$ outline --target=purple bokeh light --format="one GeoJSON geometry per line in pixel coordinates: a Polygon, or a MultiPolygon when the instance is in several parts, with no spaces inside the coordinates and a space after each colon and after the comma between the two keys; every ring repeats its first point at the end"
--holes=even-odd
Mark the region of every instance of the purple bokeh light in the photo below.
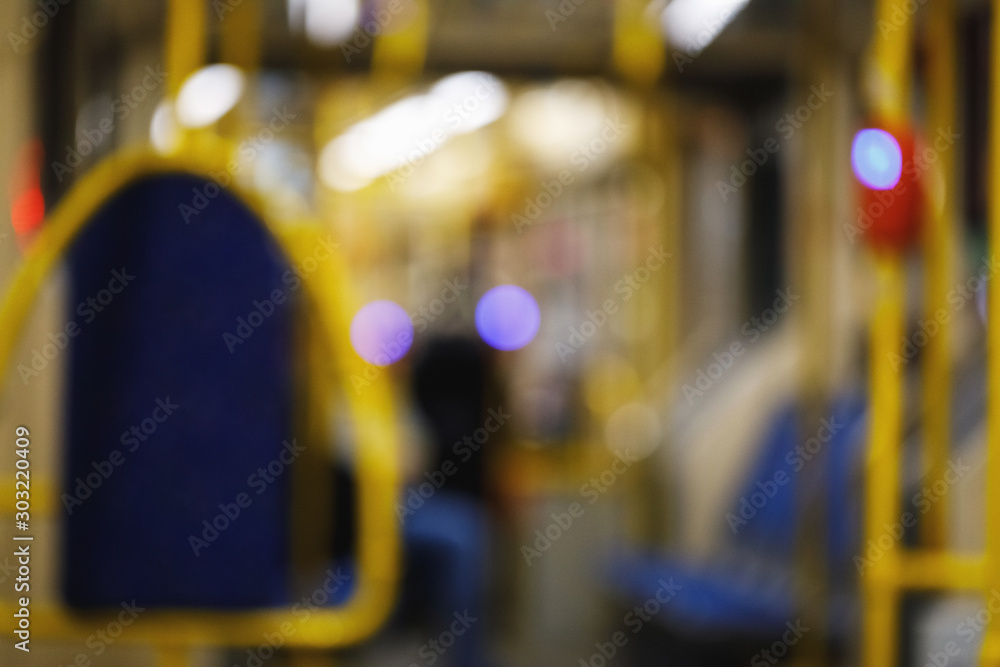
{"type": "Polygon", "coordinates": [[[852,145],[851,160],[853,170],[857,178],[866,186],[878,190],[887,190],[893,188],[899,182],[902,171],[902,152],[897,140],[889,133],[880,129],[869,128],[861,130],[855,135],[852,145]]]}
{"type": "Polygon", "coordinates": [[[493,348],[507,351],[519,349],[531,342],[537,333],[540,323],[540,309],[534,297],[524,289],[515,285],[503,285],[492,288],[484,294],[477,305],[475,313],[476,328],[483,340],[493,348]]]}
{"type": "Polygon", "coordinates": [[[386,366],[399,360],[407,353],[413,341],[413,325],[407,313],[400,305],[388,300],[380,300],[366,304],[355,315],[350,326],[350,338],[352,346],[359,356],[369,363],[380,366],[386,366]]]}

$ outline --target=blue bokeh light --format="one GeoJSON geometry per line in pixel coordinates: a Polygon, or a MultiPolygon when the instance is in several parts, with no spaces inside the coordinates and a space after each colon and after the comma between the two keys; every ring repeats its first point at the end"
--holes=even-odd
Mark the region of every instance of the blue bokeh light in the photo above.
{"type": "Polygon", "coordinates": [[[537,333],[540,323],[540,309],[534,297],[524,289],[515,285],[502,285],[493,288],[485,293],[477,305],[475,313],[476,328],[483,340],[493,348],[507,351],[519,349],[531,342],[537,333]]]}
{"type": "Polygon", "coordinates": [[[893,188],[900,180],[903,164],[901,149],[896,139],[889,133],[880,129],[869,128],[859,131],[854,137],[851,154],[851,162],[855,175],[864,185],[877,190],[887,190],[893,188]]]}

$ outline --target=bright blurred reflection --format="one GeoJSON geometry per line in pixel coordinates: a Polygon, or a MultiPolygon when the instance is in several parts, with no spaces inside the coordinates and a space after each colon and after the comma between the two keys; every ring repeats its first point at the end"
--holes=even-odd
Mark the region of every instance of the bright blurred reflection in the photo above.
{"type": "Polygon", "coordinates": [[[443,206],[461,206],[462,202],[477,201],[476,197],[482,197],[489,184],[487,174],[494,156],[494,149],[491,143],[474,134],[451,142],[443,149],[437,152],[406,177],[401,176],[401,180],[393,182],[391,190],[412,201],[434,202],[443,206]]]}
{"type": "Polygon", "coordinates": [[[179,130],[173,104],[169,98],[160,101],[153,114],[150,125],[150,139],[154,148],[161,153],[168,153],[175,145],[179,136],[179,130]]]}
{"type": "Polygon", "coordinates": [[[580,80],[563,80],[553,85],[529,90],[518,96],[512,108],[510,120],[515,139],[525,148],[535,161],[547,166],[561,166],[573,158],[574,154],[598,137],[608,122],[614,120],[601,92],[597,87],[589,82],[580,80]]]}
{"type": "Polygon", "coordinates": [[[377,178],[405,166],[416,167],[453,137],[474,131],[495,121],[503,114],[507,106],[508,94],[502,82],[494,76],[484,72],[463,72],[446,77],[435,84],[427,93],[406,98],[383,109],[371,117],[352,126],[325,146],[319,158],[319,172],[324,183],[335,190],[350,191],[360,189],[377,178]]]}
{"type": "Polygon", "coordinates": [[[306,36],[312,43],[326,47],[335,45],[344,41],[352,34],[360,16],[361,10],[359,0],[305,0],[303,10],[306,36]]]}
{"type": "Polygon", "coordinates": [[[540,309],[533,296],[522,288],[515,285],[501,285],[490,290],[483,295],[476,307],[475,316],[477,331],[486,343],[498,350],[514,350],[524,347],[534,339],[540,324],[540,309]]]}
{"type": "Polygon", "coordinates": [[[176,117],[181,125],[191,128],[204,127],[217,121],[234,107],[242,94],[245,84],[243,72],[237,67],[226,64],[214,64],[201,69],[192,74],[183,84],[178,95],[176,106],[176,117]]]}
{"type": "Polygon", "coordinates": [[[672,44],[689,52],[697,52],[709,45],[747,4],[750,0],[672,0],[664,10],[661,16],[664,33],[672,44]]]}

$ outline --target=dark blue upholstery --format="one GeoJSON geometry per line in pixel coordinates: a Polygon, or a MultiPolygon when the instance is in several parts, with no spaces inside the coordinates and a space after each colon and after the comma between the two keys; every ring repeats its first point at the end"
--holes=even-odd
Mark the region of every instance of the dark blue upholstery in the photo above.
{"type": "Polygon", "coordinates": [[[675,596],[656,614],[656,622],[674,630],[695,635],[720,635],[767,636],[783,631],[786,621],[796,618],[791,578],[769,580],[742,576],[729,563],[719,562],[697,563],[686,560],[634,554],[617,562],[614,570],[615,592],[627,601],[628,606],[637,605],[654,598],[662,581],[679,586],[675,596]]]}
{"type": "MultiPolygon", "coordinates": [[[[745,525],[736,525],[732,552],[706,563],[630,552],[616,559],[612,567],[613,590],[632,604],[651,598],[664,580],[672,579],[683,588],[658,617],[659,622],[676,631],[711,636],[720,634],[772,636],[785,630],[785,623],[797,617],[792,560],[799,526],[797,484],[801,473],[795,472],[795,447],[801,443],[796,406],[786,406],[775,416],[747,482],[727,510],[738,516],[741,500],[761,491],[757,483],[775,479],[775,472],[784,471],[788,478],[745,525]]],[[[838,400],[830,421],[839,425],[829,442],[823,444],[826,457],[804,463],[825,465],[826,487],[808,492],[826,494],[831,521],[826,537],[831,567],[835,570],[853,567],[850,560],[856,552],[860,527],[860,502],[851,481],[860,463],[864,439],[864,403],[855,397],[838,400]]]]}
{"type": "Polygon", "coordinates": [[[835,440],[836,445],[829,450],[826,493],[829,512],[828,539],[828,558],[830,567],[835,573],[853,576],[857,572],[852,558],[861,552],[861,538],[863,531],[863,498],[862,487],[863,459],[868,443],[868,421],[866,417],[866,404],[860,399],[843,401],[840,419],[845,423],[844,432],[835,440]]]}
{"type": "Polygon", "coordinates": [[[270,235],[249,209],[224,190],[186,225],[178,207],[192,204],[195,188],[202,189],[206,182],[190,175],[176,174],[145,178],[130,185],[107,202],[73,245],[68,258],[71,301],[68,316],[82,328],[68,348],[64,492],[73,494],[78,482],[118,449],[125,461],[65,518],[64,589],[68,603],[78,607],[113,606],[135,599],[140,606],[233,607],[282,604],[287,600],[289,485],[291,474],[287,469],[270,483],[251,485],[248,478],[277,457],[285,440],[292,440],[292,330],[294,299],[279,306],[232,354],[222,338],[253,310],[253,301],[266,299],[276,288],[293,298],[295,292],[282,280],[289,268],[270,235]],[[196,557],[188,536],[202,536],[203,520],[210,521],[243,492],[252,503],[196,557]],[[77,311],[77,305],[107,288],[115,270],[136,276],[101,312],[77,311]],[[152,416],[159,399],[179,406],[139,445],[123,434],[152,416]]]}
{"type": "MultiPolygon", "coordinates": [[[[739,544],[759,551],[774,558],[790,558],[795,544],[797,518],[796,513],[796,495],[799,484],[793,466],[785,460],[800,442],[799,420],[796,406],[787,406],[776,414],[764,438],[760,453],[744,484],[743,488],[731,504],[729,511],[734,517],[741,518],[741,506],[745,500],[753,514],[744,525],[735,523],[735,539],[739,544]],[[776,474],[783,471],[787,477],[787,483],[779,484],[775,479],[776,474]],[[776,490],[773,497],[769,497],[762,486],[776,490]],[[755,503],[762,498],[767,499],[759,509],[755,503]]],[[[727,524],[734,519],[727,519],[727,524]]]]}

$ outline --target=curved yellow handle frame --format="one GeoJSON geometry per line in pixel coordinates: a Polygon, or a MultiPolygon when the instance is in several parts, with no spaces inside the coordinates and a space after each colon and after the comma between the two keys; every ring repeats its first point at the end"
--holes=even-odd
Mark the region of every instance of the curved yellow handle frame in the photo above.
{"type": "MultiPolygon", "coordinates": [[[[330,259],[321,263],[310,280],[302,283],[314,309],[343,387],[355,424],[359,516],[358,539],[358,572],[353,595],[343,606],[292,615],[287,607],[244,611],[148,610],[116,642],[184,648],[194,646],[257,646],[265,633],[281,632],[286,646],[320,648],[344,646],[363,640],[380,626],[393,607],[399,575],[400,539],[393,507],[398,492],[397,437],[388,382],[371,381],[360,392],[350,384],[349,378],[364,375],[365,365],[354,353],[347,338],[353,302],[343,259],[331,253],[330,259]],[[284,632],[282,625],[294,627],[291,633],[284,632]]],[[[53,212],[17,273],[0,306],[0,379],[8,374],[14,348],[44,281],[77,235],[107,199],[132,182],[156,174],[187,173],[210,179],[210,174],[225,171],[225,166],[208,154],[188,153],[183,157],[163,157],[143,150],[114,155],[83,176],[53,212]]],[[[32,639],[84,640],[109,619],[100,612],[73,613],[59,606],[32,605],[32,639]]],[[[263,221],[291,260],[316,246],[317,227],[287,231],[269,221],[258,199],[233,183],[228,188],[263,221]]],[[[11,603],[0,604],[0,613],[8,617],[16,611],[11,603]]],[[[58,507],[58,498],[38,499],[38,503],[58,507]]],[[[58,493],[54,486],[47,493],[58,493]]]]}

